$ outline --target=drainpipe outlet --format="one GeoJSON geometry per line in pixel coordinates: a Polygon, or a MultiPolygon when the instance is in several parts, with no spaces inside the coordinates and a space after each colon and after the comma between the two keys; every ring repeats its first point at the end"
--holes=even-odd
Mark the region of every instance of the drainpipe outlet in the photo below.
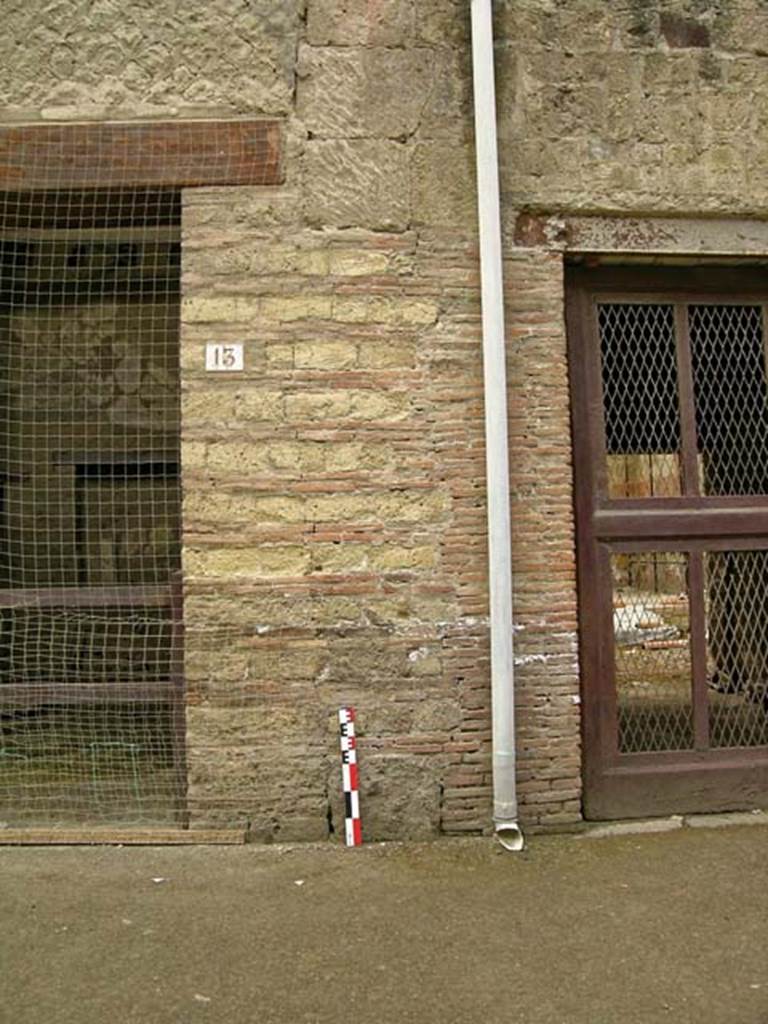
{"type": "Polygon", "coordinates": [[[524,846],[524,838],[522,832],[516,821],[510,822],[495,822],[495,834],[497,839],[503,848],[510,852],[519,852],[523,850],[524,846]]]}

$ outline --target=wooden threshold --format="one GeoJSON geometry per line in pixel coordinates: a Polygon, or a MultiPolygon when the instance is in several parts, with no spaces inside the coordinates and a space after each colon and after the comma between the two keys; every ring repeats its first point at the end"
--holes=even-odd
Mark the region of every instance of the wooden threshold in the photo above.
{"type": "Polygon", "coordinates": [[[134,845],[138,846],[173,845],[241,845],[245,843],[245,829],[218,830],[151,829],[88,828],[71,829],[8,828],[0,830],[0,846],[15,845],[49,846],[54,845],[134,845]]]}

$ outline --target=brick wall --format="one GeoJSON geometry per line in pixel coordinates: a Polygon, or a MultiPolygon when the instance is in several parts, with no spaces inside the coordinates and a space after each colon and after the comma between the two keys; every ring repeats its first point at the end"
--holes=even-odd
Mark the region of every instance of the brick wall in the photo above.
{"type": "MultiPolygon", "coordinates": [[[[456,233],[317,231],[288,222],[276,248],[269,233],[243,230],[246,213],[257,221],[277,200],[243,193],[241,210],[229,191],[190,192],[184,213],[184,450],[190,758],[193,817],[250,820],[256,836],[318,837],[326,833],[328,807],[337,826],[340,819],[334,709],[349,700],[359,707],[363,797],[368,835],[397,836],[481,830],[488,822],[491,789],[482,382],[475,244],[456,233]],[[213,336],[245,340],[246,374],[211,382],[202,369],[202,343],[213,336]],[[226,648],[220,657],[211,647],[218,636],[226,648]],[[225,200],[232,226],[219,213],[225,200]]],[[[579,774],[573,546],[569,473],[568,402],[559,257],[521,251],[508,263],[511,407],[522,795],[527,820],[571,820],[579,813],[579,774]]]]}
{"type": "MultiPolygon", "coordinates": [[[[193,701],[189,734],[193,812],[209,818],[243,816],[258,836],[314,837],[327,834],[329,801],[339,824],[335,708],[347,700],[358,705],[365,745],[366,820],[372,834],[424,833],[438,826],[441,810],[439,765],[452,759],[462,716],[458,702],[443,684],[443,632],[457,620],[456,590],[443,565],[443,534],[452,514],[451,482],[442,470],[430,367],[435,358],[440,286],[421,272],[415,234],[311,231],[298,220],[283,225],[279,246],[272,231],[243,230],[244,208],[255,214],[257,199],[243,193],[243,209],[229,192],[189,194],[185,210],[184,403],[183,407],[188,647],[188,677],[193,701]],[[245,340],[246,374],[213,383],[201,371],[201,345],[206,338],[225,336],[245,340]],[[227,673],[210,669],[211,637],[222,629],[227,637],[227,673]],[[218,214],[224,198],[233,226],[218,214]]],[[[262,213],[276,201],[265,196],[262,213]]]]}
{"type": "Polygon", "coordinates": [[[568,374],[563,312],[563,270],[561,254],[532,249],[511,250],[505,268],[510,423],[509,427],[512,500],[512,527],[519,769],[519,791],[523,821],[561,823],[575,820],[580,815],[579,691],[576,594],[568,374]]]}
{"type": "MultiPolygon", "coordinates": [[[[350,700],[360,711],[362,795],[368,837],[399,837],[480,831],[489,826],[491,805],[486,522],[481,346],[466,9],[457,7],[416,28],[409,20],[392,45],[368,19],[367,4],[347,20],[311,4],[307,33],[300,46],[296,118],[290,120],[286,187],[268,194],[209,189],[186,194],[184,218],[184,451],[191,796],[193,820],[249,821],[254,837],[320,837],[341,823],[334,708],[350,700]],[[212,338],[246,341],[246,374],[212,384],[202,371],[202,344],[212,338]],[[223,664],[211,653],[213,637],[226,647],[223,664]],[[397,92],[403,77],[419,87],[397,92]]],[[[579,816],[578,692],[566,370],[562,317],[562,271],[558,258],[521,251],[509,262],[512,467],[515,521],[521,798],[525,821],[567,821],[579,816]]]]}

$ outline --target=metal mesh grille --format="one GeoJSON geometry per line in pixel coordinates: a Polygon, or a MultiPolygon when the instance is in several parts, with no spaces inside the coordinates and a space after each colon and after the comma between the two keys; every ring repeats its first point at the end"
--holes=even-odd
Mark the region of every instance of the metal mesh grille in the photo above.
{"type": "Polygon", "coordinates": [[[692,668],[690,644],[690,610],[687,577],[687,556],[680,553],[661,554],[643,553],[612,556],[614,656],[617,706],[619,750],[623,753],[691,749],[693,745],[692,690],[692,668]]]}
{"type": "Polygon", "coordinates": [[[173,189],[116,187],[108,189],[0,193],[0,819],[8,825],[177,824],[184,821],[184,741],[180,603],[179,355],[180,197],[173,189]]]}
{"type": "Polygon", "coordinates": [[[768,493],[768,384],[766,380],[765,349],[761,308],[757,306],[713,305],[689,307],[689,324],[698,444],[703,466],[702,492],[709,495],[744,495],[768,493]]]}
{"type": "Polygon", "coordinates": [[[710,687],[709,707],[710,741],[713,747],[750,747],[768,745],[768,551],[725,551],[708,554],[706,565],[708,632],[708,667],[710,687]]]}
{"type": "Polygon", "coordinates": [[[614,498],[680,494],[680,427],[678,406],[674,311],[672,305],[636,304],[602,304],[598,308],[602,364],[602,382],[608,465],[608,496],[614,498]]]}
{"type": "MultiPolygon", "coordinates": [[[[693,726],[691,625],[691,599],[685,554],[647,551],[639,554],[612,554],[614,656],[619,750],[623,753],[686,750],[695,747],[693,726]]],[[[708,690],[698,699],[706,705],[710,748],[745,748],[768,745],[768,551],[718,551],[706,553],[704,591],[699,607],[703,608],[708,690]]]]}

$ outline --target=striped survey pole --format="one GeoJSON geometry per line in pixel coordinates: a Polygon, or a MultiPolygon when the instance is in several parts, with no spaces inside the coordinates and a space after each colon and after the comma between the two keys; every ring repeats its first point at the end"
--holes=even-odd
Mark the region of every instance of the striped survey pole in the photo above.
{"type": "Polygon", "coordinates": [[[362,841],[358,786],[358,772],[355,727],[355,709],[350,706],[339,709],[340,740],[343,787],[345,803],[345,834],[347,847],[361,845],[362,841]]]}

